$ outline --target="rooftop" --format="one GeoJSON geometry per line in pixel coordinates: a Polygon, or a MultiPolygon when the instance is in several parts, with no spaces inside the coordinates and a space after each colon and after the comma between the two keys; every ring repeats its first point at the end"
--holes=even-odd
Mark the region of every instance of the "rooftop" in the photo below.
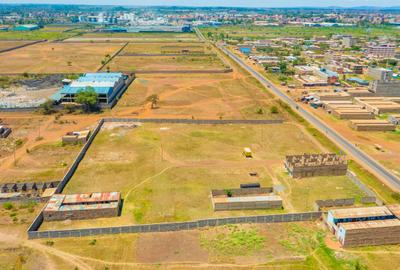
{"type": "Polygon", "coordinates": [[[355,222],[343,223],[339,223],[339,227],[341,227],[345,229],[346,230],[355,230],[362,229],[375,228],[394,227],[400,226],[400,220],[398,219],[387,219],[389,220],[385,220],[365,221],[355,222]]]}
{"type": "Polygon", "coordinates": [[[375,207],[367,207],[353,208],[339,209],[329,210],[329,214],[330,212],[335,219],[351,218],[374,217],[383,216],[389,216],[394,214],[385,206],[377,206],[375,207]]]}
{"type": "Polygon", "coordinates": [[[118,206],[120,199],[120,192],[105,192],[103,193],[94,193],[74,194],[70,195],[60,194],[56,194],[51,197],[49,201],[44,210],[45,211],[59,211],[86,210],[104,208],[114,208],[118,206]]]}

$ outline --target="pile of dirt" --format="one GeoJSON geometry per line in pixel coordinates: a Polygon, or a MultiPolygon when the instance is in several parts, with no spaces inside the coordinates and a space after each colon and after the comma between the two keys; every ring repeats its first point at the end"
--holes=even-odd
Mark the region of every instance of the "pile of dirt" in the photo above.
{"type": "Polygon", "coordinates": [[[23,86],[24,86],[30,90],[37,90],[41,89],[50,88],[61,87],[62,85],[62,81],[65,77],[65,75],[59,74],[55,74],[51,75],[47,75],[38,77],[29,78],[21,80],[17,82],[23,86]]]}

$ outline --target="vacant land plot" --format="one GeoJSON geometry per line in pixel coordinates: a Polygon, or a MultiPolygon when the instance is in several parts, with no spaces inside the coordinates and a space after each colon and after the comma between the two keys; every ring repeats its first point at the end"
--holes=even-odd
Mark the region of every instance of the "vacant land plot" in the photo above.
{"type": "Polygon", "coordinates": [[[0,41],[0,51],[12,48],[23,45],[30,43],[30,41],[7,41],[4,40],[0,41]]]}
{"type": "Polygon", "coordinates": [[[270,98],[255,81],[256,80],[248,75],[234,72],[235,73],[217,74],[163,75],[142,75],[133,82],[114,109],[115,113],[131,115],[134,113],[140,116],[149,117],[205,118],[214,119],[218,118],[227,119],[271,119],[282,118],[285,116],[279,111],[274,112],[271,108],[276,107],[275,101],[270,98]],[[154,94],[158,95],[159,99],[156,109],[151,109],[150,103],[147,98],[154,94]]]}
{"type": "Polygon", "coordinates": [[[280,167],[280,173],[284,170],[282,162],[285,154],[319,151],[310,139],[298,128],[291,124],[266,125],[262,126],[244,125],[190,125],[176,124],[170,125],[144,124],[135,128],[120,127],[115,123],[108,123],[99,134],[64,191],[66,193],[73,193],[103,191],[121,191],[124,199],[124,204],[121,217],[109,219],[98,219],[94,221],[50,222],[45,222],[41,229],[61,227],[82,227],[100,225],[182,221],[212,217],[275,213],[281,210],[265,210],[222,212],[214,213],[209,197],[211,189],[222,189],[239,187],[240,183],[260,182],[263,187],[277,184],[276,177],[271,169],[274,164],[280,167]],[[254,158],[246,160],[242,154],[243,147],[251,147],[254,153],[254,158]],[[250,176],[249,172],[258,172],[258,177],[250,176]]]}
{"type": "Polygon", "coordinates": [[[41,40],[45,39],[50,41],[51,40],[57,40],[67,38],[77,34],[75,33],[69,32],[55,31],[51,31],[53,30],[48,31],[45,29],[39,29],[41,30],[29,31],[16,31],[0,32],[0,40],[41,40]]]}
{"type": "Polygon", "coordinates": [[[110,68],[111,71],[155,71],[164,70],[169,71],[192,70],[221,70],[225,68],[225,66],[221,60],[216,56],[144,56],[146,57],[117,56],[104,68],[110,68]]]}
{"type": "Polygon", "coordinates": [[[399,36],[398,29],[394,26],[370,27],[372,28],[358,27],[314,27],[292,26],[282,26],[278,27],[258,26],[245,27],[239,26],[223,26],[225,27],[211,28],[206,28],[202,29],[203,34],[205,35],[209,33],[216,37],[222,34],[227,35],[232,39],[247,38],[255,39],[276,38],[284,36],[285,37],[311,38],[314,36],[327,36],[337,34],[346,34],[356,36],[362,36],[364,35],[372,37],[376,37],[384,35],[393,36],[399,36]]]}
{"type": "Polygon", "coordinates": [[[14,51],[0,54],[0,62],[8,63],[5,65],[0,65],[0,73],[70,73],[93,72],[99,68],[106,55],[111,55],[121,48],[123,44],[114,43],[112,44],[92,44],[70,43],[66,44],[60,43],[42,43],[30,46],[14,51]]]}
{"type": "Polygon", "coordinates": [[[180,43],[131,43],[127,45],[121,53],[122,54],[151,54],[172,53],[176,53],[180,52],[184,50],[188,50],[188,52],[195,51],[200,51],[206,53],[211,53],[212,51],[210,46],[207,46],[203,43],[180,43]]]}
{"type": "Polygon", "coordinates": [[[183,42],[188,42],[199,41],[199,40],[195,33],[88,33],[81,36],[68,39],[65,41],[94,41],[92,42],[99,41],[118,41],[151,42],[178,42],[176,41],[183,42]]]}

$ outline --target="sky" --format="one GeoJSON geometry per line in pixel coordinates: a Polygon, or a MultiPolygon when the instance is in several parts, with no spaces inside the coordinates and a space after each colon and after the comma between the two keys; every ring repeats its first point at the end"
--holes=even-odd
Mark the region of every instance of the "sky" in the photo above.
{"type": "Polygon", "coordinates": [[[157,5],[170,6],[174,5],[183,6],[225,6],[248,7],[287,7],[310,6],[322,7],[331,6],[340,6],[344,7],[361,6],[377,6],[381,7],[400,6],[400,0],[0,0],[0,3],[32,3],[71,4],[116,5],[157,5]]]}

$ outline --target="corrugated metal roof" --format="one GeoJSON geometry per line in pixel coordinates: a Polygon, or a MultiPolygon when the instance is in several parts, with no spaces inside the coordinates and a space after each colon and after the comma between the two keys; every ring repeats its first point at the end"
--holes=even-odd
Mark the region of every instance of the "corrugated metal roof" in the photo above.
{"type": "Polygon", "coordinates": [[[392,213],[387,207],[383,206],[377,206],[375,207],[367,207],[353,208],[339,209],[329,210],[333,217],[337,219],[348,218],[354,218],[382,216],[388,216],[393,215],[392,213]]]}
{"type": "Polygon", "coordinates": [[[341,227],[345,229],[346,230],[354,230],[361,229],[376,228],[389,227],[400,226],[400,220],[396,219],[388,219],[386,220],[364,221],[356,222],[339,223],[339,227],[341,227]]]}
{"type": "Polygon", "coordinates": [[[226,203],[237,202],[263,202],[276,201],[280,201],[282,200],[280,196],[276,195],[260,195],[256,196],[251,196],[231,197],[217,197],[213,198],[214,202],[219,203],[228,202],[226,203]]]}
{"type": "Polygon", "coordinates": [[[62,194],[56,194],[52,196],[45,207],[44,211],[59,211],[80,210],[84,210],[104,208],[113,208],[117,207],[120,200],[120,192],[105,192],[103,193],[95,193],[73,194],[68,195],[62,194]]]}

